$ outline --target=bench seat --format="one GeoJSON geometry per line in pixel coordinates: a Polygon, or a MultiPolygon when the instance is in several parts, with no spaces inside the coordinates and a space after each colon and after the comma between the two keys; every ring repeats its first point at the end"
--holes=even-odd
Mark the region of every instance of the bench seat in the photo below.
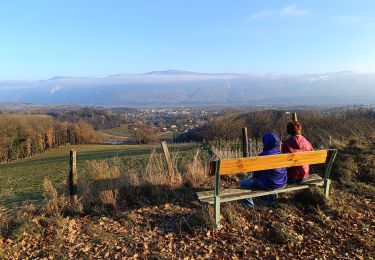
{"type": "MultiPolygon", "coordinates": [[[[220,198],[221,202],[227,202],[234,201],[242,199],[259,197],[273,194],[282,193],[304,189],[317,186],[320,187],[324,185],[324,179],[317,174],[312,174],[309,179],[308,179],[302,183],[298,184],[294,184],[288,185],[283,189],[271,190],[258,190],[254,191],[245,189],[224,189],[220,191],[220,198]]],[[[196,193],[198,200],[203,203],[214,204],[214,189],[209,191],[202,191],[196,193]]]]}
{"type": "Polygon", "coordinates": [[[215,215],[215,225],[216,229],[220,229],[220,211],[221,203],[226,202],[280,193],[304,189],[323,185],[325,197],[329,197],[330,178],[330,173],[334,159],[337,153],[335,149],[322,150],[303,152],[282,154],[263,156],[248,157],[233,159],[218,159],[210,162],[210,169],[209,173],[214,176],[214,191],[197,192],[198,199],[202,202],[213,204],[215,215]],[[220,189],[220,178],[223,176],[244,173],[275,169],[280,168],[285,168],[308,165],[314,165],[316,164],[325,164],[325,168],[324,179],[316,174],[312,174],[309,179],[301,183],[289,185],[282,189],[272,190],[261,190],[255,191],[244,189],[220,189]]]}

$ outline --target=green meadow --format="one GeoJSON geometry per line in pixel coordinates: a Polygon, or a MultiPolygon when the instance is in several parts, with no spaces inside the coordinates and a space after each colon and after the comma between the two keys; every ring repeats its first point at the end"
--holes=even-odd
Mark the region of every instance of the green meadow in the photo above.
{"type": "Polygon", "coordinates": [[[111,135],[118,137],[123,137],[127,138],[131,137],[131,133],[129,124],[122,124],[121,126],[113,128],[101,130],[100,132],[111,135]]]}
{"type": "MultiPolygon", "coordinates": [[[[42,181],[46,177],[50,178],[54,184],[58,186],[66,182],[67,177],[69,170],[69,151],[74,148],[77,152],[77,164],[78,176],[86,172],[85,165],[87,160],[98,160],[114,158],[119,158],[125,167],[144,167],[153,149],[160,154],[161,150],[161,145],[70,145],[59,147],[31,157],[12,162],[0,164],[0,190],[12,189],[12,196],[6,200],[6,203],[17,203],[25,201],[41,201],[43,197],[42,181]]],[[[197,146],[196,144],[181,144],[177,145],[170,145],[170,151],[172,154],[176,153],[180,154],[178,164],[182,165],[184,160],[192,157],[197,146]]]]}
{"type": "MultiPolygon", "coordinates": [[[[105,135],[104,136],[108,139],[108,137],[112,137],[112,139],[121,141],[125,141],[131,139],[132,135],[129,124],[122,124],[121,126],[113,128],[102,130],[98,132],[105,135]]],[[[169,140],[173,138],[173,132],[169,131],[164,131],[166,132],[160,132],[159,137],[163,140],[169,140]]]]}

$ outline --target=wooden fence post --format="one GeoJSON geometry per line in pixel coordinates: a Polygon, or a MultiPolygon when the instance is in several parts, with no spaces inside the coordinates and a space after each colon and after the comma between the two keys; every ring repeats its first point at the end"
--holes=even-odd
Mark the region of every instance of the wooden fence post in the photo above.
{"type": "Polygon", "coordinates": [[[297,117],[297,113],[292,113],[292,120],[293,122],[297,122],[298,121],[297,117]]]}
{"type": "Polygon", "coordinates": [[[249,142],[249,156],[253,156],[253,147],[252,140],[250,137],[249,142]]]}
{"type": "Polygon", "coordinates": [[[243,127],[242,130],[242,143],[243,157],[248,157],[249,155],[248,138],[248,134],[247,127],[243,127]]]}
{"type": "Polygon", "coordinates": [[[174,171],[172,162],[168,148],[168,146],[166,142],[164,141],[162,141],[161,146],[162,144],[163,151],[166,161],[168,169],[168,173],[170,177],[174,176],[174,171]]]}
{"type": "Polygon", "coordinates": [[[77,177],[76,158],[76,151],[72,149],[71,151],[70,149],[70,170],[68,178],[69,191],[70,199],[71,203],[74,204],[77,202],[77,177]]]}

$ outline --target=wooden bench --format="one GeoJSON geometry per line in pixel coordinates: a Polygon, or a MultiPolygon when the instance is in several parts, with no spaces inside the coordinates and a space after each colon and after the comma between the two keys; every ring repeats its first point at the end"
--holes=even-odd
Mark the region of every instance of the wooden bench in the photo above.
{"type": "Polygon", "coordinates": [[[215,215],[215,227],[220,230],[220,203],[245,199],[298,190],[319,186],[324,186],[324,193],[327,198],[329,197],[330,177],[331,168],[337,153],[335,148],[330,150],[323,150],[275,155],[251,157],[235,159],[218,159],[210,163],[210,174],[214,176],[214,190],[208,191],[197,192],[198,199],[202,202],[214,205],[215,215]],[[299,184],[287,185],[284,189],[270,190],[261,190],[255,191],[243,189],[228,189],[220,190],[220,176],[251,172],[256,171],[307,165],[313,165],[316,164],[325,164],[325,168],[324,179],[317,174],[312,174],[309,179],[299,184]]]}

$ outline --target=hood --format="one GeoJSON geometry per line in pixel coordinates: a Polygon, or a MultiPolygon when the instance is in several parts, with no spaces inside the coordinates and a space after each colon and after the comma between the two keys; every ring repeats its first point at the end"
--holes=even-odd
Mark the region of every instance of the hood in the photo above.
{"type": "Polygon", "coordinates": [[[275,133],[271,132],[263,135],[262,139],[264,148],[262,149],[265,150],[269,150],[277,148],[279,148],[280,141],[278,137],[275,133]]]}

